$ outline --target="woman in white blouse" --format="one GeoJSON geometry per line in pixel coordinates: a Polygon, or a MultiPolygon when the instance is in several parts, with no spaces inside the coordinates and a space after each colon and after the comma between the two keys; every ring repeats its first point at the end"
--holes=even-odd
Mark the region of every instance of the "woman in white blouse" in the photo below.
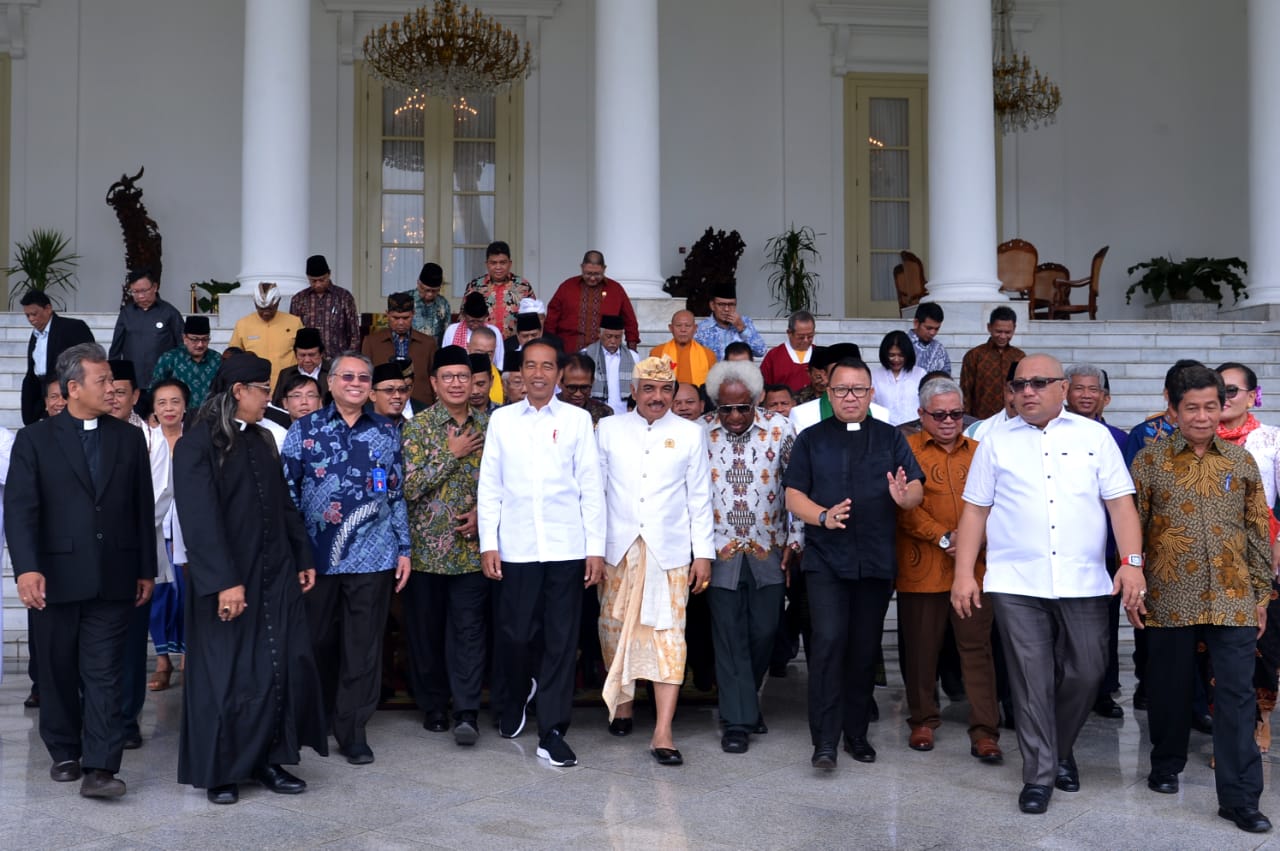
{"type": "Polygon", "coordinates": [[[157,516],[158,576],[151,609],[150,630],[157,658],[155,671],[148,682],[149,691],[160,691],[168,688],[175,668],[171,655],[185,655],[185,641],[183,625],[183,599],[184,583],[180,568],[176,567],[172,557],[173,528],[176,524],[173,500],[172,465],[173,448],[182,434],[190,389],[180,380],[172,378],[158,382],[151,392],[156,425],[148,427],[147,439],[152,458],[153,488],[156,496],[157,516]]]}
{"type": "Polygon", "coordinates": [[[1244,447],[1252,456],[1259,467],[1268,505],[1272,508],[1269,533],[1272,546],[1273,592],[1267,611],[1267,628],[1259,642],[1254,678],[1258,709],[1255,738],[1262,753],[1268,752],[1271,738],[1270,717],[1276,705],[1278,680],[1280,676],[1280,610],[1280,585],[1274,576],[1280,557],[1280,546],[1277,542],[1280,525],[1274,514],[1280,477],[1280,428],[1260,423],[1250,410],[1261,403],[1261,395],[1255,372],[1244,364],[1229,362],[1216,367],[1226,387],[1226,399],[1218,429],[1218,438],[1244,447]]]}
{"type": "Polygon", "coordinates": [[[895,426],[917,419],[919,405],[918,390],[925,371],[916,365],[916,352],[908,336],[904,331],[894,330],[885,335],[879,347],[879,365],[871,365],[870,370],[875,391],[874,400],[889,410],[889,423],[895,426]]]}

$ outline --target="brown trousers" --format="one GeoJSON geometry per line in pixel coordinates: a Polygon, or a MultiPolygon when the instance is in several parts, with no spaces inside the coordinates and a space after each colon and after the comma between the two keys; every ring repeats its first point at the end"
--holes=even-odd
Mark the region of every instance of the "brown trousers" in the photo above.
{"type": "Polygon", "coordinates": [[[936,697],[937,662],[949,618],[954,631],[966,694],[970,704],[969,731],[971,743],[985,738],[998,739],[998,707],[992,651],[993,608],[983,594],[983,608],[973,610],[969,618],[961,618],[951,607],[949,593],[899,593],[897,597],[897,612],[903,635],[903,668],[911,726],[940,727],[940,710],[936,697]]]}

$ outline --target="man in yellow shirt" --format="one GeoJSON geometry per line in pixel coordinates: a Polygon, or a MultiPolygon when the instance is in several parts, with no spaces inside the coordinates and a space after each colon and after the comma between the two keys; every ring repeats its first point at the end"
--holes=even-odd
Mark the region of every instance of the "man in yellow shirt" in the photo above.
{"type": "Polygon", "coordinates": [[[687,310],[680,310],[673,315],[669,328],[673,339],[653,348],[650,353],[650,357],[660,357],[666,354],[673,362],[679,383],[684,383],[700,386],[704,384],[708,370],[717,361],[716,354],[693,339],[697,326],[694,314],[687,310]]]}
{"type": "Polygon", "coordinates": [[[270,361],[272,367],[271,382],[274,387],[281,371],[286,368],[298,364],[294,352],[294,339],[303,321],[293,314],[279,312],[280,293],[276,283],[260,282],[254,297],[255,313],[242,317],[234,327],[229,346],[240,348],[270,361]]]}

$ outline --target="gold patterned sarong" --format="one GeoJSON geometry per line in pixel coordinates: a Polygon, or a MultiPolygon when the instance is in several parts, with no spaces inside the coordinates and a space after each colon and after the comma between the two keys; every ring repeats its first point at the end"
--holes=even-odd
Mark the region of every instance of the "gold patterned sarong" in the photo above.
{"type": "Polygon", "coordinates": [[[644,541],[638,538],[627,551],[619,566],[606,565],[605,580],[600,591],[600,614],[598,628],[603,658],[609,671],[601,692],[612,721],[619,704],[634,700],[636,679],[679,685],[683,684],[686,659],[685,616],[689,590],[689,565],[663,571],[667,582],[672,616],[671,628],[657,630],[640,622],[648,555],[644,541]]]}

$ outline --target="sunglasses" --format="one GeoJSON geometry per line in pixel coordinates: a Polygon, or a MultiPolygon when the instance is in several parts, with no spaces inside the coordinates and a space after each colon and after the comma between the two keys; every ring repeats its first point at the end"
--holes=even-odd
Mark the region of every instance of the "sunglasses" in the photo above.
{"type": "Polygon", "coordinates": [[[721,417],[733,414],[745,415],[752,412],[755,406],[750,404],[738,404],[734,405],[722,405],[717,407],[717,411],[721,417]]]}
{"type": "Polygon", "coordinates": [[[592,387],[592,384],[566,384],[562,386],[563,391],[572,395],[583,395],[589,393],[592,387]]]}
{"type": "Polygon", "coordinates": [[[368,373],[343,372],[335,375],[338,379],[346,383],[367,384],[371,384],[372,376],[368,373]]]}
{"type": "Polygon", "coordinates": [[[925,413],[932,417],[936,422],[941,423],[949,419],[956,421],[962,421],[966,412],[962,410],[953,410],[951,411],[926,411],[925,413]]]}
{"type": "Polygon", "coordinates": [[[1028,379],[1014,379],[1008,382],[1010,389],[1015,393],[1021,393],[1029,386],[1036,392],[1041,392],[1053,384],[1066,379],[1062,377],[1051,378],[1039,377],[1035,377],[1028,379]]]}

